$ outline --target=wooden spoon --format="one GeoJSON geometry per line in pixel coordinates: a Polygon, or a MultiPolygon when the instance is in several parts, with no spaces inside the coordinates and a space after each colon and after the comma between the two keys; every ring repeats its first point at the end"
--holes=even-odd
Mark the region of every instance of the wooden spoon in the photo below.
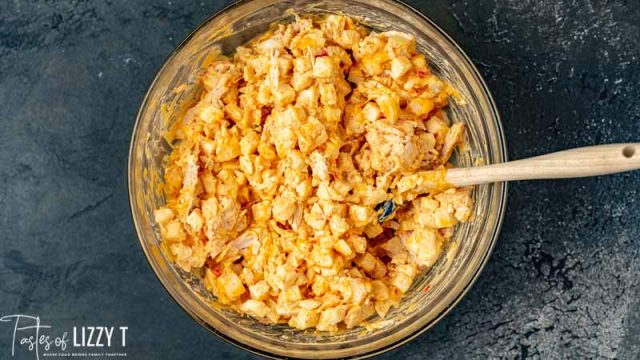
{"type": "MultiPolygon", "coordinates": [[[[440,192],[452,187],[462,187],[497,182],[524,180],[566,178],[574,178],[610,174],[640,169],[640,143],[629,143],[594,146],[573,149],[525,159],[490,165],[467,168],[455,168],[438,170],[422,171],[405,177],[398,182],[395,191],[400,194],[409,193],[413,199],[419,194],[440,192]]],[[[379,214],[378,221],[382,222],[389,218],[395,212],[397,207],[393,200],[388,200],[378,205],[379,214]]]]}
{"type": "Polygon", "coordinates": [[[568,178],[575,178],[610,174],[640,169],[640,143],[627,143],[595,146],[572,149],[525,159],[490,165],[467,168],[453,168],[446,171],[445,182],[457,187],[507,181],[522,180],[568,178]]]}

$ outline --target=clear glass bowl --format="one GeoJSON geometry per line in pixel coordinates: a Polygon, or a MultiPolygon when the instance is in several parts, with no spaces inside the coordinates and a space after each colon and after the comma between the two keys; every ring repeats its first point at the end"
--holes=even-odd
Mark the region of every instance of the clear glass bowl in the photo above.
{"type": "Polygon", "coordinates": [[[162,182],[162,159],[170,149],[161,136],[163,132],[199,94],[200,89],[195,79],[200,72],[208,54],[216,48],[228,54],[241,44],[267,29],[272,22],[293,21],[293,14],[313,14],[340,13],[358,18],[375,31],[397,30],[415,34],[419,50],[427,54],[433,71],[460,91],[461,99],[451,101],[448,111],[452,121],[463,121],[468,127],[468,151],[455,155],[457,166],[472,166],[479,161],[489,164],[506,161],[505,141],[496,107],[486,86],[472,63],[452,39],[427,18],[407,5],[391,0],[316,1],[298,0],[255,0],[236,3],[208,19],[181,43],[161,68],[146,95],[137,118],[132,137],[128,169],[131,210],[141,245],[152,268],[163,285],[176,302],[198,322],[222,338],[251,352],[274,357],[315,358],[364,357],[382,353],[405,343],[435,324],[459,301],[472,285],[486,262],[497,239],[503,216],[506,197],[506,184],[493,184],[475,187],[473,192],[476,203],[474,220],[459,226],[445,254],[432,270],[420,276],[404,299],[400,307],[390,312],[384,320],[372,319],[368,330],[361,327],[335,334],[295,330],[285,326],[269,326],[227,310],[217,304],[214,297],[206,291],[197,275],[182,272],[165,258],[159,247],[160,236],[152,217],[153,210],[165,202],[158,185],[162,182]],[[177,93],[173,89],[185,83],[187,90],[177,93]]]}

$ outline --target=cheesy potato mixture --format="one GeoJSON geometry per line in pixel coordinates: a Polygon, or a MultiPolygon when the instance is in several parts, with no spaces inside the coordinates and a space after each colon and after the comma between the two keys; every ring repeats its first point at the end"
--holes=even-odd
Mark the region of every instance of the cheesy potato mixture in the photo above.
{"type": "Polygon", "coordinates": [[[332,331],[356,326],[376,314],[383,318],[392,306],[397,306],[419,273],[435,264],[458,222],[469,220],[473,206],[469,190],[448,187],[443,180],[452,152],[464,139],[463,124],[450,124],[442,110],[454,89],[431,73],[424,55],[416,52],[414,36],[399,32],[370,32],[347,17],[332,15],[321,19],[299,18],[291,24],[281,25],[238,49],[232,57],[213,60],[200,80],[205,90],[197,103],[185,113],[174,130],[176,141],[164,167],[166,206],[155,211],[155,219],[161,230],[163,252],[184,271],[204,269],[204,284],[222,304],[269,324],[288,323],[292,328],[332,331]]]}

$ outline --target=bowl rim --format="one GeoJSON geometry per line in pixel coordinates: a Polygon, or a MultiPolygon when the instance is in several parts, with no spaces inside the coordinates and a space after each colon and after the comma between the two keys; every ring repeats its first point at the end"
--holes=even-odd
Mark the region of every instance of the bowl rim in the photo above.
{"type": "MultiPolygon", "coordinates": [[[[134,156],[134,148],[141,118],[158,79],[168,65],[193,37],[199,31],[215,18],[254,0],[237,0],[208,16],[197,25],[165,58],[162,64],[155,73],[153,80],[150,84],[141,102],[132,131],[129,147],[127,166],[127,183],[129,202],[129,208],[140,246],[154,275],[172,300],[197,323],[227,343],[253,354],[268,358],[278,359],[283,356],[255,348],[232,338],[210,325],[180,303],[159,275],[151,260],[151,254],[142,242],[143,237],[142,230],[134,211],[134,201],[132,168],[134,156]]],[[[385,353],[398,348],[416,338],[433,327],[449,314],[467,294],[475,284],[490,258],[501,231],[507,206],[508,184],[505,182],[497,184],[500,194],[496,219],[490,242],[477,268],[465,286],[449,304],[435,317],[429,322],[412,333],[380,348],[368,352],[347,357],[351,359],[367,358],[385,353]]],[[[417,9],[401,0],[385,0],[398,4],[426,22],[446,41],[459,52],[461,60],[466,63],[485,96],[490,110],[494,114],[497,139],[499,146],[498,151],[504,162],[508,161],[507,145],[502,121],[494,99],[484,79],[471,59],[453,39],[429,17],[417,9]]]]}

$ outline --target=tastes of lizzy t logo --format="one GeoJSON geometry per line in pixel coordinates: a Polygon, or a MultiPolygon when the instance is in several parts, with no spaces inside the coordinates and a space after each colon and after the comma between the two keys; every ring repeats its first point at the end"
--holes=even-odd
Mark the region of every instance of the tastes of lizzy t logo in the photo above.
{"type": "Polygon", "coordinates": [[[55,331],[51,325],[43,324],[38,316],[15,314],[0,317],[0,325],[8,324],[6,332],[12,336],[11,349],[11,356],[15,357],[18,352],[26,352],[35,354],[35,359],[39,360],[41,356],[48,357],[127,357],[125,350],[128,326],[75,326],[69,331],[55,331]]]}

